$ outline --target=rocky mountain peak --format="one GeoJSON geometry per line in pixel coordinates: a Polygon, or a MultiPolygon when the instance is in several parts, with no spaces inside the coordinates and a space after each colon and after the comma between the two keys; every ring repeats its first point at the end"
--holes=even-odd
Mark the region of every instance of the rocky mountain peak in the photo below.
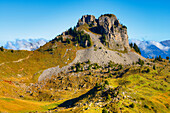
{"type": "Polygon", "coordinates": [[[118,19],[117,18],[114,14],[103,14],[105,15],[101,15],[97,20],[94,15],[86,15],[82,16],[82,18],[78,20],[77,27],[78,27],[82,25],[87,24],[93,32],[97,32],[98,33],[106,36],[106,41],[105,45],[107,45],[110,49],[117,50],[121,50],[123,51],[127,49],[128,50],[130,49],[129,44],[127,32],[127,27],[124,25],[120,24],[118,19]]]}
{"type": "Polygon", "coordinates": [[[96,19],[94,15],[83,15],[81,19],[80,18],[77,24],[77,26],[80,26],[85,24],[85,23],[89,25],[97,25],[96,19]]]}

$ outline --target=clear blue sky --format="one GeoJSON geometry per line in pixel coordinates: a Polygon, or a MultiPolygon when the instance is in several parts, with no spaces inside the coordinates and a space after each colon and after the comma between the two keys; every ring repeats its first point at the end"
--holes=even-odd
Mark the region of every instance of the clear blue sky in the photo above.
{"type": "Polygon", "coordinates": [[[128,32],[129,38],[141,39],[143,38],[146,40],[153,40],[157,41],[166,40],[170,39],[170,0],[0,0],[0,45],[2,45],[8,41],[12,41],[16,39],[42,38],[49,39],[53,38],[70,27],[75,26],[79,18],[83,15],[88,14],[92,14],[98,18],[102,14],[106,13],[110,13],[115,14],[120,21],[122,23],[128,27],[128,32]]]}

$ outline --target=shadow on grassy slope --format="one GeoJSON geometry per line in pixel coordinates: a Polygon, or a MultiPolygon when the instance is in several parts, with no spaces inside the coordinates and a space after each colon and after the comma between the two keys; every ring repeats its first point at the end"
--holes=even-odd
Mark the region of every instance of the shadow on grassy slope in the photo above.
{"type": "MultiPolygon", "coordinates": [[[[76,102],[77,102],[83,99],[88,97],[88,95],[90,95],[94,97],[97,91],[98,91],[96,87],[94,87],[94,88],[90,90],[86,93],[76,98],[71,99],[66,101],[59,105],[57,106],[60,107],[66,107],[67,108],[74,107],[76,102]]],[[[56,109],[57,108],[53,108],[52,110],[56,109]]]]}

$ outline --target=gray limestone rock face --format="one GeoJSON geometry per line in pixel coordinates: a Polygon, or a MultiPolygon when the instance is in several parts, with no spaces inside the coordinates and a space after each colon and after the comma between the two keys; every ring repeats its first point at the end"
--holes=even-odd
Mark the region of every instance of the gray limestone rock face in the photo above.
{"type": "Polygon", "coordinates": [[[106,39],[107,45],[110,49],[115,50],[119,50],[124,51],[125,49],[130,50],[129,44],[127,31],[127,27],[123,25],[120,24],[119,21],[115,15],[111,14],[103,14],[105,15],[101,15],[98,19],[94,18],[96,17],[92,15],[86,15],[82,16],[82,18],[78,20],[77,27],[78,27],[82,25],[87,24],[90,26],[92,25],[93,27],[97,28],[98,32],[98,33],[103,34],[107,35],[106,36],[106,39]]]}
{"type": "Polygon", "coordinates": [[[85,15],[83,16],[82,16],[81,20],[80,18],[77,24],[77,27],[85,24],[86,23],[89,25],[93,24],[91,25],[97,25],[96,19],[95,16],[91,15],[85,15]]]}
{"type": "Polygon", "coordinates": [[[106,40],[108,43],[108,47],[111,49],[116,50],[114,49],[121,50],[125,50],[125,48],[128,49],[130,48],[129,45],[127,31],[127,30],[126,26],[120,24],[119,21],[115,15],[111,14],[107,14],[100,16],[98,20],[98,26],[100,30],[100,34],[101,33],[105,34],[107,38],[106,40]]]}

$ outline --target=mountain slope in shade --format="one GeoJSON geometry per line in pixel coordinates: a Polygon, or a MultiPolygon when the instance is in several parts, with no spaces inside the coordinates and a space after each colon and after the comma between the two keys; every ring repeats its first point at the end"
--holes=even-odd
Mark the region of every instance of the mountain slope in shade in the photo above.
{"type": "Polygon", "coordinates": [[[162,58],[167,58],[165,57],[170,56],[170,40],[162,41],[163,42],[149,41],[143,41],[132,39],[131,38],[130,42],[135,43],[137,44],[141,51],[141,55],[147,58],[149,57],[150,58],[155,57],[161,55],[162,58]]]}
{"type": "Polygon", "coordinates": [[[27,50],[32,51],[38,49],[39,47],[44,45],[45,43],[46,45],[47,40],[43,39],[32,39],[26,40],[22,39],[22,40],[17,39],[16,41],[9,41],[5,44],[4,48],[8,49],[19,50],[27,50]]]}
{"type": "Polygon", "coordinates": [[[159,42],[162,44],[162,45],[170,47],[170,40],[166,40],[164,41],[159,42]]]}

